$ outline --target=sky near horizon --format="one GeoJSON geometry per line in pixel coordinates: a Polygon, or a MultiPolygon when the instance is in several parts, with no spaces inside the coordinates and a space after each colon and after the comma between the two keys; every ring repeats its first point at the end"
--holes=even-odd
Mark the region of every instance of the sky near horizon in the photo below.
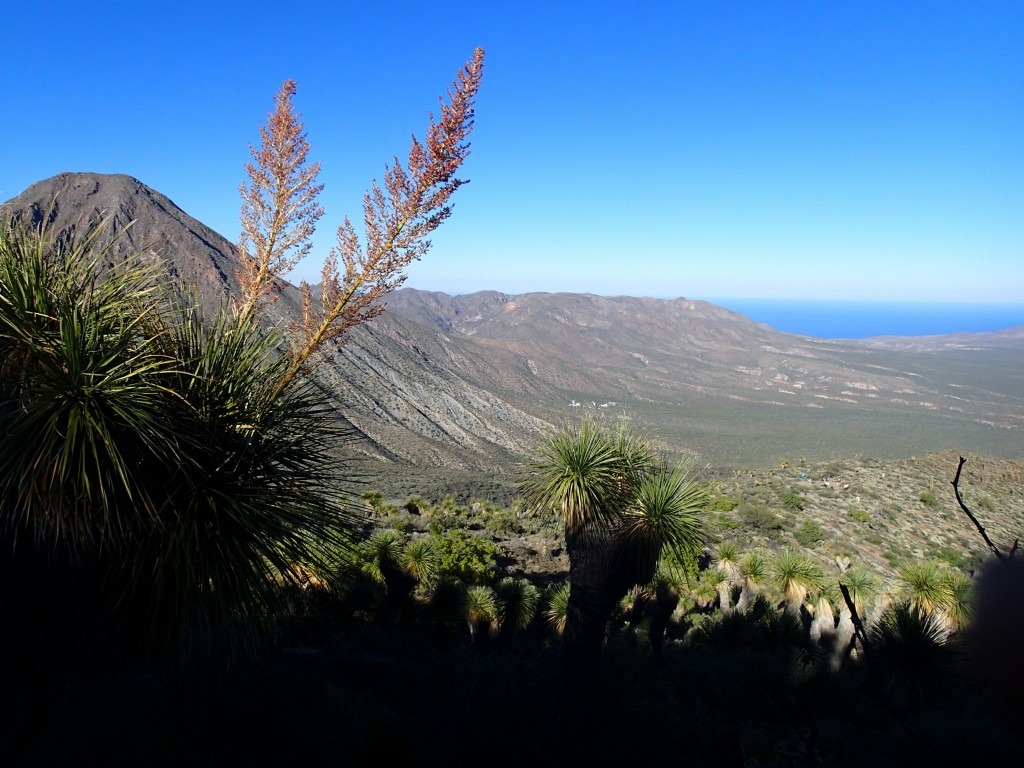
{"type": "Polygon", "coordinates": [[[237,240],[242,168],[281,82],[290,77],[325,188],[316,255],[289,277],[314,281],[344,215],[360,221],[362,193],[393,157],[406,155],[411,133],[421,137],[440,96],[477,45],[487,50],[472,147],[451,219],[435,234],[431,252],[411,269],[408,286],[457,294],[481,290],[586,292],[605,295],[995,302],[1024,302],[1024,5],[1018,2],[459,2],[184,2],[160,4],[55,1],[4,14],[0,66],[8,110],[0,127],[0,202],[61,171],[124,172],[146,183],[231,240],[237,240]]]}

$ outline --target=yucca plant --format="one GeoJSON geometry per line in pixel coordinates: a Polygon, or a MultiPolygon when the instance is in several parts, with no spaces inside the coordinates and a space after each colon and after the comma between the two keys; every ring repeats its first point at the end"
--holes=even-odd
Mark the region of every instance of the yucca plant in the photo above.
{"type": "Polygon", "coordinates": [[[663,546],[685,555],[702,543],[702,522],[699,512],[704,503],[704,491],[689,479],[684,466],[669,470],[659,467],[651,443],[624,428],[613,429],[589,419],[554,432],[540,447],[538,460],[530,467],[530,476],[523,485],[524,495],[531,505],[561,514],[565,528],[566,545],[570,561],[570,592],[563,647],[567,667],[579,679],[590,675],[599,661],[607,623],[616,604],[631,586],[645,583],[653,577],[663,546]]]}
{"type": "Polygon", "coordinates": [[[448,575],[441,575],[433,584],[430,594],[429,606],[431,614],[440,628],[450,629],[464,619],[465,615],[464,609],[465,605],[466,586],[458,579],[448,575]]]}
{"type": "Polygon", "coordinates": [[[808,593],[819,588],[823,580],[823,576],[819,567],[808,555],[787,548],[778,554],[773,565],[773,575],[775,586],[786,602],[786,612],[794,616],[798,616],[808,593]]]}
{"type": "Polygon", "coordinates": [[[690,588],[689,592],[699,610],[707,610],[712,608],[718,596],[718,589],[721,579],[720,573],[713,569],[707,569],[699,574],[698,578],[694,584],[690,588]]]}
{"type": "Polygon", "coordinates": [[[718,590],[720,607],[724,615],[731,612],[731,595],[733,587],[741,574],[740,561],[740,550],[734,542],[724,541],[719,544],[714,553],[713,558],[715,569],[719,576],[718,590]]]}
{"type": "Polygon", "coordinates": [[[770,571],[769,567],[770,561],[767,553],[762,549],[755,549],[746,553],[740,561],[740,573],[741,591],[736,607],[737,611],[744,614],[750,610],[756,596],[768,580],[770,571]]]}
{"type": "Polygon", "coordinates": [[[653,608],[648,632],[653,654],[657,658],[661,656],[667,628],[680,601],[680,593],[687,589],[686,579],[679,569],[668,565],[662,560],[655,575],[647,589],[652,598],[653,608]]]}
{"type": "Polygon", "coordinates": [[[836,635],[836,619],[834,607],[843,601],[838,589],[834,583],[823,580],[813,595],[812,610],[813,619],[810,628],[810,640],[817,644],[829,644],[836,635]]]}
{"type": "Polygon", "coordinates": [[[407,542],[402,557],[402,564],[405,570],[418,584],[427,585],[438,576],[440,564],[437,548],[429,538],[420,538],[407,542]]]}
{"type": "Polygon", "coordinates": [[[945,594],[945,599],[941,611],[942,618],[951,633],[956,633],[965,629],[971,621],[973,614],[974,594],[973,583],[970,577],[955,568],[948,568],[943,575],[943,583],[945,594]]]}
{"type": "Polygon", "coordinates": [[[324,569],[330,552],[346,545],[351,522],[339,502],[340,465],[335,450],[347,437],[314,389],[300,380],[281,391],[274,380],[282,371],[274,337],[224,311],[207,327],[194,311],[152,292],[150,271],[129,263],[117,271],[101,271],[92,239],[48,238],[46,233],[6,231],[0,249],[0,348],[5,408],[1,417],[8,439],[0,450],[0,491],[4,498],[3,535],[10,542],[26,537],[51,558],[85,564],[94,576],[95,629],[127,638],[141,631],[147,644],[176,650],[185,658],[217,646],[237,655],[255,646],[263,621],[279,607],[280,582],[292,579],[298,565],[324,569]]]}
{"type": "Polygon", "coordinates": [[[400,569],[405,549],[405,542],[402,534],[394,530],[389,529],[376,532],[370,536],[363,546],[364,557],[363,570],[366,575],[382,584],[386,584],[385,572],[400,569]]]}
{"type": "Polygon", "coordinates": [[[619,549],[630,563],[632,572],[627,578],[634,584],[645,584],[654,578],[663,549],[668,549],[681,561],[699,551],[706,538],[703,511],[708,499],[706,490],[691,479],[688,465],[681,464],[669,469],[659,467],[649,470],[637,486],[633,500],[626,509],[623,529],[619,536],[619,549]]]}
{"type": "Polygon", "coordinates": [[[207,319],[178,303],[166,313],[148,278],[132,265],[111,272],[98,269],[104,258],[93,233],[78,241],[7,228],[0,232],[0,425],[6,438],[0,450],[0,534],[6,547],[28,540],[47,558],[96,570],[107,612],[145,625],[148,636],[190,655],[197,645],[249,648],[259,639],[258,624],[275,612],[280,584],[309,567],[325,570],[354,527],[338,491],[344,468],[336,451],[350,437],[309,379],[315,363],[333,352],[351,328],[384,311],[380,298],[403,283],[406,266],[429,250],[428,236],[450,215],[452,194],[466,181],[455,176],[468,153],[476,96],[482,77],[483,51],[478,48],[451,88],[423,142],[413,139],[407,164],[386,168],[383,190],[375,182],[365,197],[366,248],[347,218],[339,229],[338,245],[326,257],[317,303],[309,286],[302,285],[302,320],[290,345],[259,327],[258,311],[297,260],[309,252],[319,209],[318,164],[306,165],[309,146],[292,102],[296,84],[286,81],[246,170],[238,278],[243,290],[234,305],[207,319]]]}
{"type": "Polygon", "coordinates": [[[552,589],[547,596],[547,607],[544,614],[547,621],[558,637],[563,637],[568,617],[570,587],[568,583],[563,583],[552,589]]]}
{"type": "Polygon", "coordinates": [[[497,603],[497,613],[499,625],[502,631],[512,634],[527,628],[533,620],[538,608],[540,594],[537,588],[528,580],[524,578],[507,577],[498,582],[495,588],[497,603]]]}
{"type": "Polygon", "coordinates": [[[932,561],[907,563],[898,570],[900,581],[898,595],[913,607],[927,613],[936,615],[948,632],[954,633],[965,627],[969,620],[972,612],[973,593],[971,579],[958,570],[932,561]]]}
{"type": "Polygon", "coordinates": [[[494,625],[498,617],[498,607],[495,592],[491,587],[484,585],[472,585],[465,591],[463,607],[472,643],[478,643],[494,625]]]}
{"type": "Polygon", "coordinates": [[[932,613],[939,609],[946,600],[946,592],[941,567],[933,561],[907,563],[899,567],[898,576],[901,583],[900,595],[908,602],[911,607],[926,613],[932,613]]]}
{"type": "Polygon", "coordinates": [[[355,523],[344,506],[345,495],[340,490],[343,466],[336,449],[351,438],[311,384],[299,380],[282,392],[275,391],[275,380],[283,368],[274,337],[263,333],[254,322],[233,318],[224,310],[208,325],[186,308],[168,322],[177,364],[167,378],[180,457],[159,480],[162,501],[158,525],[147,532],[136,552],[128,561],[143,592],[136,590],[138,600],[146,603],[154,628],[187,651],[191,638],[218,635],[232,649],[249,651],[259,642],[261,617],[274,614],[279,608],[277,583],[291,579],[297,565],[329,571],[333,557],[347,545],[355,523]]]}
{"type": "MultiPolygon", "coordinates": [[[[877,590],[874,580],[864,568],[856,566],[845,571],[839,582],[845,587],[862,626],[866,626],[867,622],[866,610],[877,590]]],[[[848,654],[853,650],[856,631],[851,610],[843,598],[839,603],[839,618],[836,630],[836,636],[830,663],[832,670],[836,671],[841,668],[848,654]]]]}
{"type": "Polygon", "coordinates": [[[5,439],[0,446],[0,496],[3,506],[0,528],[7,540],[26,539],[47,550],[75,560],[102,548],[116,548],[135,537],[140,529],[156,522],[160,500],[150,496],[149,473],[163,465],[175,465],[177,437],[170,419],[165,374],[176,361],[163,354],[150,326],[159,308],[151,271],[137,264],[113,274],[103,274],[104,251],[93,249],[98,229],[77,238],[7,226],[0,231],[0,383],[4,406],[0,414],[5,439]]]}
{"type": "Polygon", "coordinates": [[[889,608],[869,633],[872,651],[871,658],[872,667],[879,679],[884,693],[899,705],[910,706],[926,701],[929,696],[950,684],[957,669],[957,652],[948,640],[948,633],[940,617],[906,601],[889,608]]]}

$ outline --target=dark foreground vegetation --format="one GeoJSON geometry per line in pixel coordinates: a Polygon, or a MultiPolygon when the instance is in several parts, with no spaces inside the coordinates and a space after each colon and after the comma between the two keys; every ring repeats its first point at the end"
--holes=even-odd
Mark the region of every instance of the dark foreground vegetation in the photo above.
{"type": "MultiPolygon", "coordinates": [[[[276,613],[264,613],[262,653],[226,665],[223,654],[198,654],[187,662],[124,638],[77,574],[40,564],[34,572],[5,560],[4,603],[9,630],[2,635],[4,764],[191,765],[254,764],[438,764],[482,760],[499,765],[586,759],[599,766],[646,759],[669,759],[696,765],[903,765],[908,762],[1016,764],[1021,755],[1020,564],[1003,546],[995,580],[973,595],[976,578],[936,561],[907,561],[891,584],[855,565],[831,575],[803,550],[742,550],[727,539],[710,543],[686,563],[666,553],[653,579],[618,596],[603,627],[600,658],[583,672],[567,661],[568,582],[556,556],[517,560],[501,545],[513,535],[558,543],[564,534],[556,517],[479,502],[460,505],[451,496],[434,504],[418,496],[392,506],[372,491],[362,501],[360,545],[338,553],[335,569],[280,584],[276,613]],[[867,633],[858,638],[839,584],[844,585],[867,633]]],[[[719,497],[708,499],[700,517],[712,520],[719,497]]]]}
{"type": "Polygon", "coordinates": [[[483,761],[489,764],[552,764],[581,759],[600,765],[657,758],[707,766],[970,764],[1016,765],[1021,755],[1019,715],[983,685],[984,675],[968,664],[962,641],[939,642],[935,631],[915,620],[894,630],[886,648],[876,632],[877,664],[862,659],[833,673],[827,656],[787,614],[762,603],[747,615],[706,614],[698,627],[673,622],[661,657],[653,659],[649,642],[650,616],[636,622],[632,609],[617,612],[610,625],[600,669],[583,698],[567,688],[558,639],[544,621],[532,621],[524,632],[473,637],[464,621],[446,622],[424,604],[395,627],[345,601],[313,591],[304,594],[305,606],[276,629],[276,649],[260,661],[226,673],[197,667],[171,674],[159,665],[83,653],[79,632],[30,649],[6,647],[3,704],[3,747],[5,765],[442,764],[483,761]]]}
{"type": "MultiPolygon", "coordinates": [[[[316,368],[354,326],[371,318],[449,212],[483,64],[480,50],[461,73],[428,136],[366,196],[366,247],[346,220],[318,292],[304,285],[302,315],[287,333],[265,326],[262,313],[283,270],[305,253],[319,211],[315,170],[291,102],[295,84],[283,86],[244,185],[239,298],[206,317],[142,264],[111,265],[94,232],[49,233],[41,211],[0,231],[0,606],[0,760],[4,765],[445,764],[684,762],[695,765],[900,765],[913,761],[1019,762],[1021,574],[1015,544],[992,543],[978,517],[972,518],[994,561],[975,578],[976,563],[938,542],[930,560],[891,546],[893,584],[860,566],[851,542],[831,552],[820,521],[795,515],[811,505],[801,475],[745,496],[723,483],[703,483],[685,465],[666,462],[643,436],[591,420],[567,425],[538,445],[513,506],[411,497],[390,505],[381,493],[353,494],[343,448],[349,435],[318,395],[316,368]]],[[[870,504],[845,511],[851,523],[889,532],[897,512],[870,504]]],[[[916,493],[925,509],[939,502],[930,486],[916,493]]]]}

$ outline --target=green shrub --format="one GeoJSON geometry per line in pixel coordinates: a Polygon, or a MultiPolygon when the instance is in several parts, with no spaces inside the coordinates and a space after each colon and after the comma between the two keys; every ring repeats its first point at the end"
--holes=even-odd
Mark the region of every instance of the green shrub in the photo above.
{"type": "Polygon", "coordinates": [[[760,504],[745,502],[740,506],[738,510],[741,522],[744,527],[760,530],[777,529],[781,527],[779,519],[766,507],[760,504]]]}
{"type": "Polygon", "coordinates": [[[820,543],[824,537],[824,532],[818,523],[811,521],[806,521],[795,531],[794,536],[800,545],[806,547],[813,547],[820,543]]]}
{"type": "Polygon", "coordinates": [[[501,534],[518,535],[523,533],[525,528],[512,511],[498,509],[497,511],[489,512],[485,518],[485,529],[489,532],[496,534],[501,534]]]}
{"type": "Polygon", "coordinates": [[[480,536],[475,536],[459,529],[452,529],[437,533],[432,532],[432,536],[438,555],[439,571],[441,575],[453,576],[468,584],[481,584],[493,581],[496,574],[499,549],[490,539],[480,536]]]}
{"type": "Polygon", "coordinates": [[[919,498],[922,503],[929,507],[937,507],[939,500],[932,490],[927,490],[922,492],[919,498]]]}
{"type": "Polygon", "coordinates": [[[740,523],[731,517],[723,514],[714,514],[711,519],[712,527],[721,530],[734,530],[740,527],[740,523]]]}
{"type": "Polygon", "coordinates": [[[848,511],[848,516],[855,521],[859,523],[866,523],[870,521],[871,517],[867,512],[861,509],[854,508],[848,511]]]}
{"type": "Polygon", "coordinates": [[[741,504],[741,500],[733,497],[725,496],[718,496],[711,501],[710,508],[712,511],[721,512],[729,512],[735,509],[741,504]]]}
{"type": "Polygon", "coordinates": [[[803,509],[805,501],[801,496],[794,492],[790,491],[786,491],[779,494],[780,499],[785,507],[790,510],[797,511],[803,509]]]}
{"type": "Polygon", "coordinates": [[[407,534],[411,526],[410,520],[407,515],[399,515],[396,508],[395,513],[389,514],[385,520],[385,524],[392,529],[403,534],[407,534]]]}
{"type": "Polygon", "coordinates": [[[970,558],[966,557],[959,551],[947,546],[931,550],[929,554],[930,558],[937,560],[955,568],[962,568],[969,563],[970,558]]]}

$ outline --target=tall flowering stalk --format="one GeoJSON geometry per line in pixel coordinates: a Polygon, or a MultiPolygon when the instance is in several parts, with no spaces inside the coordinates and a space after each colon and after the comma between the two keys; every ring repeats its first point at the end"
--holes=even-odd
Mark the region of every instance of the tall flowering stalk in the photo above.
{"type": "MultiPolygon", "coordinates": [[[[301,283],[302,319],[296,328],[288,367],[278,386],[280,392],[299,374],[308,372],[319,355],[330,355],[331,347],[343,342],[347,331],[384,311],[380,299],[403,284],[407,265],[426,254],[432,243],[426,238],[452,214],[452,194],[467,181],[455,176],[470,151],[468,139],[474,123],[474,103],[482,79],[484,50],[478,47],[448,91],[437,120],[432,113],[424,142],[413,137],[406,165],[395,158],[394,165],[385,167],[383,187],[375,180],[364,196],[363,211],[365,239],[363,243],[348,217],[337,230],[337,242],[324,261],[319,292],[305,282],[301,283]]],[[[243,297],[238,313],[250,316],[269,292],[275,280],[294,266],[297,260],[308,253],[315,224],[322,212],[315,199],[323,187],[315,183],[319,165],[306,166],[308,146],[291,102],[295,87],[289,80],[278,94],[275,111],[261,132],[263,148],[253,151],[254,161],[246,169],[252,184],[243,186],[243,297]]]]}
{"type": "Polygon", "coordinates": [[[275,96],[275,111],[269,115],[267,126],[260,125],[261,145],[259,150],[250,145],[251,160],[245,167],[249,182],[241,184],[240,191],[243,201],[241,213],[242,232],[239,247],[241,269],[236,272],[243,295],[236,307],[239,317],[250,318],[272,293],[276,279],[291,270],[312,248],[311,238],[324,211],[316,200],[324,186],[316,183],[321,164],[306,165],[310,146],[299,118],[291,103],[297,89],[295,82],[287,79],[275,96]]]}

